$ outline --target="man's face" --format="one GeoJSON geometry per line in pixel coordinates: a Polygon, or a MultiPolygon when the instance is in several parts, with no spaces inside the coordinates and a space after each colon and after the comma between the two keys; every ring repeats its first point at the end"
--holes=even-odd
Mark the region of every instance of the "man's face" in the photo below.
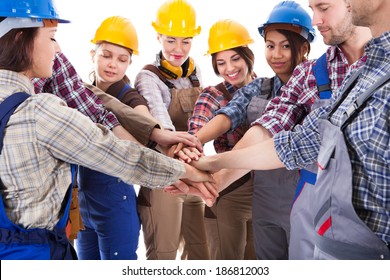
{"type": "Polygon", "coordinates": [[[328,45],[339,45],[343,43],[349,39],[352,35],[355,27],[352,23],[352,19],[349,4],[344,0],[309,0],[309,5],[313,12],[313,17],[312,22],[313,26],[316,26],[318,30],[323,37],[324,43],[328,45]]]}

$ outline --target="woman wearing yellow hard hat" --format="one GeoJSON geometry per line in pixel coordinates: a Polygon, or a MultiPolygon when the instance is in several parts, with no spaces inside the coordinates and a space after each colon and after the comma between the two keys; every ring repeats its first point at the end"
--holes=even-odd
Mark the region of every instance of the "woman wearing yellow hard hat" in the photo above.
{"type": "MultiPolygon", "coordinates": [[[[189,121],[189,133],[196,134],[210,120],[214,117],[217,110],[227,105],[238,89],[253,81],[255,75],[253,71],[254,61],[254,55],[248,45],[254,42],[245,27],[238,22],[228,19],[217,21],[210,29],[208,40],[208,49],[207,53],[211,55],[213,68],[216,75],[223,78],[223,82],[215,86],[211,86],[204,89],[196,103],[193,114],[189,121]]],[[[235,182],[223,192],[212,207],[205,207],[205,224],[211,259],[256,259],[253,243],[252,224],[252,181],[249,173],[235,182]]],[[[232,131],[226,132],[214,140],[215,151],[219,153],[231,150],[244,134],[248,127],[245,123],[232,131]]]]}
{"type": "MultiPolygon", "coordinates": [[[[136,206],[136,193],[133,185],[124,182],[118,178],[84,167],[80,166],[78,179],[79,187],[79,199],[80,211],[85,229],[79,232],[76,240],[79,259],[89,260],[110,259],[137,259],[136,249],[137,251],[140,229],[140,224],[136,206]]],[[[94,67],[91,76],[93,85],[143,114],[152,118],[148,110],[147,102],[135,89],[131,88],[129,80],[125,74],[132,61],[133,54],[138,55],[138,39],[136,31],[132,23],[129,19],[119,16],[113,16],[105,19],[98,28],[91,42],[95,44],[95,48],[91,52],[92,60],[94,67]]]]}
{"type": "MultiPolygon", "coordinates": [[[[306,61],[310,50],[310,44],[314,39],[314,29],[311,24],[310,16],[300,5],[293,1],[282,1],[275,6],[266,22],[257,29],[265,42],[265,57],[268,64],[276,74],[271,78],[259,77],[247,85],[238,89],[233,98],[227,105],[213,112],[213,119],[203,126],[196,134],[203,144],[221,135],[246,123],[250,124],[262,115],[269,100],[279,95],[280,89],[290,78],[295,67],[302,62],[306,61]]],[[[254,241],[257,259],[288,259],[288,253],[290,233],[290,212],[294,197],[296,185],[299,177],[297,171],[289,171],[284,168],[268,171],[253,171],[253,194],[252,217],[254,241]]],[[[229,176],[225,176],[219,182],[223,182],[229,176]]],[[[217,173],[214,177],[222,176],[217,173]]],[[[224,184],[222,189],[228,186],[224,184]]]]}
{"type": "MultiPolygon", "coordinates": [[[[189,55],[194,37],[200,33],[201,27],[196,25],[196,13],[193,7],[185,0],[168,0],[159,7],[156,18],[152,25],[157,33],[157,38],[163,48],[157,54],[153,63],[145,66],[136,77],[135,86],[139,92],[147,100],[151,114],[161,123],[164,129],[175,131],[187,131],[187,120],[191,116],[195,102],[201,91],[201,82],[200,71],[193,60],[189,55]]],[[[203,219],[204,211],[204,202],[200,199],[191,195],[184,195],[175,197],[160,190],[152,191],[141,186],[138,198],[138,208],[142,225],[146,249],[147,259],[176,259],[179,248],[183,249],[180,253],[182,259],[208,259],[209,257],[203,219]]]]}

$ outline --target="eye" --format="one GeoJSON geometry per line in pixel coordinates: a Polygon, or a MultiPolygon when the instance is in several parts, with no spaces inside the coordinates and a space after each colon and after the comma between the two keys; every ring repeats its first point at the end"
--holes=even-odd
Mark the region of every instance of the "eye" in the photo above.
{"type": "Polygon", "coordinates": [[[53,42],[57,42],[55,38],[51,38],[52,43],[53,42]]]}
{"type": "Polygon", "coordinates": [[[217,61],[216,65],[217,63],[217,66],[222,66],[226,63],[223,61],[217,61]]]}
{"type": "Polygon", "coordinates": [[[290,45],[288,44],[286,44],[282,46],[284,47],[282,48],[286,49],[290,49],[290,45]]]}

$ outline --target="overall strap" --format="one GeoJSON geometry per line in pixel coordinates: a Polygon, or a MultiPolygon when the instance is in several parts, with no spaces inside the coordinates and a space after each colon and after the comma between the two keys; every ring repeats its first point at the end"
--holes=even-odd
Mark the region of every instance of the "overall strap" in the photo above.
{"type": "Polygon", "coordinates": [[[341,123],[341,129],[343,130],[356,116],[365,106],[369,98],[373,95],[374,91],[375,91],[380,88],[386,83],[390,80],[390,72],[388,73],[387,73],[379,79],[370,87],[361,94],[359,96],[348,109],[344,112],[343,117],[341,123]]]}
{"type": "Polygon", "coordinates": [[[146,70],[150,71],[157,75],[160,80],[170,89],[176,88],[175,87],[160,71],[155,65],[151,64],[148,64],[144,66],[143,69],[146,70]]]}
{"type": "Polygon", "coordinates": [[[122,100],[121,99],[127,90],[131,88],[129,84],[125,83],[124,87],[122,89],[117,98],[118,100],[122,100]]]}
{"type": "Polygon", "coordinates": [[[224,97],[229,101],[232,99],[232,94],[229,93],[229,92],[223,83],[222,82],[215,86],[215,87],[218,91],[222,92],[224,97]]]}
{"type": "Polygon", "coordinates": [[[313,67],[313,70],[316,81],[320,99],[330,99],[332,94],[327,66],[326,53],[324,53],[321,57],[317,59],[316,63],[313,67]]]}
{"type": "Polygon", "coordinates": [[[9,119],[18,106],[26,100],[30,95],[24,92],[18,92],[11,95],[4,100],[0,105],[0,154],[3,146],[4,131],[5,127],[8,122],[9,119]]]}
{"type": "MultiPolygon", "coordinates": [[[[274,77],[270,78],[263,78],[263,80],[261,86],[261,93],[260,95],[265,97],[265,99],[269,99],[274,96],[272,96],[274,84],[274,77]]],[[[275,93],[276,95],[276,92],[275,93]]]]}

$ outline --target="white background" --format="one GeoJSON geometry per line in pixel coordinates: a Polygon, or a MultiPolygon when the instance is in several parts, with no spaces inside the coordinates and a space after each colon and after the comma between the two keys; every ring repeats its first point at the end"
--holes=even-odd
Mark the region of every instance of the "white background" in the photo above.
{"type": "MultiPolygon", "coordinates": [[[[103,20],[111,16],[117,15],[129,18],[136,28],[139,42],[139,56],[133,56],[133,61],[128,70],[127,74],[133,83],[136,75],[144,65],[153,62],[156,54],[161,49],[151,22],[155,20],[158,8],[165,0],[109,0],[105,1],[93,0],[56,0],[56,5],[62,19],[71,20],[71,24],[60,24],[56,37],[64,53],[72,63],[84,81],[89,82],[89,72],[93,69],[89,52],[94,46],[90,41],[94,36],[96,30],[103,20]]],[[[266,21],[273,7],[281,1],[274,0],[188,0],[196,10],[197,16],[197,23],[202,29],[199,36],[194,37],[192,48],[190,55],[200,67],[204,86],[214,85],[220,82],[221,78],[217,77],[213,71],[211,64],[211,57],[204,55],[208,48],[207,40],[210,27],[217,21],[221,19],[234,19],[246,27],[255,43],[249,45],[256,57],[254,70],[258,77],[269,77],[275,74],[265,61],[264,54],[264,41],[258,32],[257,27],[266,21]]],[[[317,39],[312,45],[312,49],[309,58],[317,58],[325,51],[326,47],[322,41],[322,37],[318,35],[317,39]]],[[[140,260],[145,259],[145,254],[141,232],[138,254],[140,260]]],[[[311,16],[312,12],[308,6],[308,0],[296,0],[311,16]]],[[[205,149],[207,155],[214,152],[209,142],[205,149]]]]}
{"type": "MultiPolygon", "coordinates": [[[[93,37],[97,28],[104,19],[111,16],[118,15],[129,18],[135,26],[138,35],[140,56],[133,56],[133,62],[130,66],[127,73],[132,82],[139,71],[145,64],[153,62],[157,52],[161,49],[156,37],[156,33],[151,24],[155,19],[158,8],[165,0],[108,0],[104,1],[92,0],[56,0],[57,7],[61,17],[72,21],[70,24],[60,24],[56,36],[65,54],[75,66],[80,75],[85,81],[89,82],[88,75],[92,67],[89,51],[94,47],[90,42],[93,37]]],[[[220,80],[214,73],[211,64],[211,57],[204,55],[208,48],[207,40],[210,27],[217,21],[221,19],[233,19],[244,25],[248,30],[255,42],[249,46],[255,54],[256,59],[254,68],[258,77],[274,75],[264,58],[264,41],[257,31],[257,27],[266,20],[273,7],[281,1],[275,0],[188,0],[195,9],[197,14],[197,23],[202,29],[200,35],[194,37],[192,49],[190,54],[194,59],[201,69],[204,86],[218,84],[220,80]]],[[[312,45],[311,58],[318,58],[325,50],[325,46],[322,41],[320,34],[312,45]]],[[[308,0],[297,0],[297,2],[312,15],[311,11],[308,6],[308,0]]]]}

